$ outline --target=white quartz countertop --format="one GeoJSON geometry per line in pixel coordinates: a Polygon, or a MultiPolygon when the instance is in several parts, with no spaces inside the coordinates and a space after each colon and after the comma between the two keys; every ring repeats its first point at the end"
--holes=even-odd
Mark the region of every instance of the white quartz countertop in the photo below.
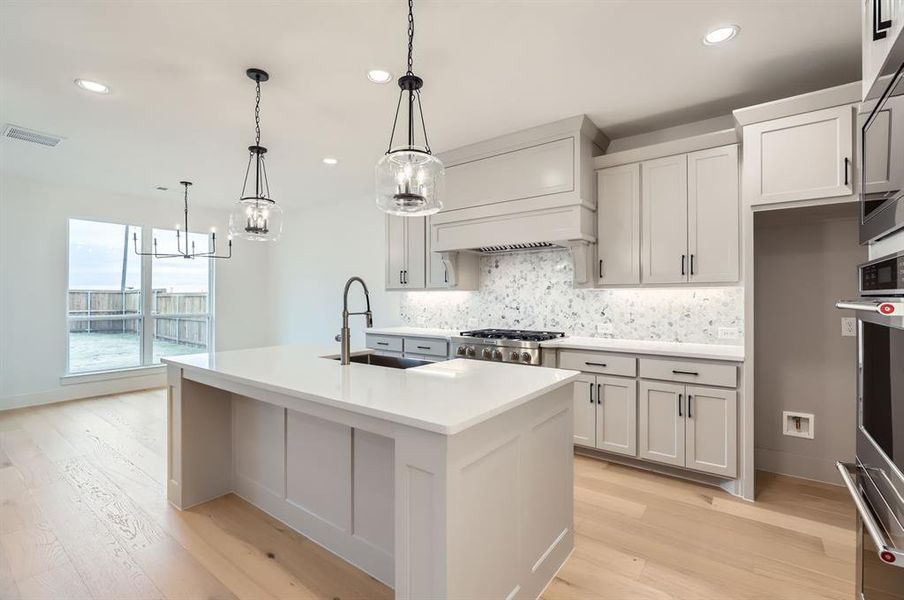
{"type": "Polygon", "coordinates": [[[162,358],[163,362],[182,367],[190,380],[192,371],[205,372],[224,379],[292,397],[327,405],[446,435],[452,435],[525,403],[574,380],[579,374],[574,371],[461,359],[439,362],[409,369],[398,369],[354,363],[344,366],[326,356],[335,356],[337,348],[318,348],[314,346],[290,345],[162,358]]]}
{"type": "Polygon", "coordinates": [[[744,347],[736,345],[725,345],[656,341],[597,338],[572,336],[541,343],[542,348],[560,348],[616,352],[637,354],[658,355],[688,358],[719,360],[737,362],[744,362],[744,347]]]}
{"type": "Polygon", "coordinates": [[[396,326],[394,327],[376,327],[368,328],[364,331],[370,334],[430,338],[438,338],[449,339],[460,335],[460,330],[444,329],[424,328],[404,326],[396,326]]]}

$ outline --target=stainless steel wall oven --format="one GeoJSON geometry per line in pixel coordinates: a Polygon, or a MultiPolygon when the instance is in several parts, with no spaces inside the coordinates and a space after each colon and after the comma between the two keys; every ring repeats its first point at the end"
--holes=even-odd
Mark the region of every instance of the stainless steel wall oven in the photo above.
{"type": "Polygon", "coordinates": [[[858,319],[857,456],[853,464],[838,463],[838,468],[857,508],[858,514],[857,588],[862,599],[869,600],[904,599],[904,251],[897,254],[870,261],[859,267],[861,300],[837,303],[839,308],[855,310],[858,319]]]}

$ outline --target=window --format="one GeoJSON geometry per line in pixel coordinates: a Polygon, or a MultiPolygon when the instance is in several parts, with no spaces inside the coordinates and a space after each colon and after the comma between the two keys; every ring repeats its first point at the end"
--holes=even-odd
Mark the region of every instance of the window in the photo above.
{"type": "MultiPolygon", "coordinates": [[[[175,231],[143,228],[139,226],[69,219],[69,281],[67,314],[69,343],[68,374],[78,374],[158,364],[161,356],[203,352],[210,346],[212,326],[210,291],[211,263],[208,259],[157,259],[135,255],[132,238],[136,234],[141,247],[150,248],[152,236],[157,238],[159,252],[175,251],[175,231]]],[[[206,248],[208,237],[201,234],[190,234],[199,252],[206,248]]]]}

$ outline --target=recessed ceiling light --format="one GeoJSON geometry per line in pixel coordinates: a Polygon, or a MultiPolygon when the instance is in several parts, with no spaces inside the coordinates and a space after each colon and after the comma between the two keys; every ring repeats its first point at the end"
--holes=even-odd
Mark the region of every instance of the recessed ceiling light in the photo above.
{"type": "Polygon", "coordinates": [[[388,71],[380,69],[372,69],[367,72],[367,77],[371,82],[379,84],[384,84],[389,82],[392,78],[392,74],[388,71]]]}
{"type": "Polygon", "coordinates": [[[73,81],[74,83],[81,88],[87,91],[100,94],[105,94],[109,93],[110,89],[107,85],[95,81],[78,78],[73,81]]]}
{"type": "Polygon", "coordinates": [[[703,39],[704,45],[714,45],[726,42],[734,38],[739,33],[740,29],[737,25],[729,25],[725,26],[721,26],[713,29],[708,32],[703,39]]]}
{"type": "Polygon", "coordinates": [[[322,159],[322,162],[327,165],[335,165],[339,163],[338,159],[331,157],[326,157],[322,159]]]}

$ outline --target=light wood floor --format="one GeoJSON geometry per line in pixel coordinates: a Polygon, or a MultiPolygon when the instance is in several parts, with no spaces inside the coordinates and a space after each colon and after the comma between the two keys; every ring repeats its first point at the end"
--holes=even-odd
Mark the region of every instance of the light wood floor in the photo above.
{"type": "MultiPolygon", "coordinates": [[[[101,599],[316,598],[335,600],[392,598],[391,590],[234,496],[224,497],[183,513],[171,508],[164,497],[165,399],[162,389],[0,413],[0,599],[89,598],[101,599]]],[[[575,457],[575,552],[543,595],[546,600],[582,598],[633,599],[853,599],[854,511],[842,488],[760,473],[758,502],[752,505],[710,488],[591,459],[575,457]]]]}

